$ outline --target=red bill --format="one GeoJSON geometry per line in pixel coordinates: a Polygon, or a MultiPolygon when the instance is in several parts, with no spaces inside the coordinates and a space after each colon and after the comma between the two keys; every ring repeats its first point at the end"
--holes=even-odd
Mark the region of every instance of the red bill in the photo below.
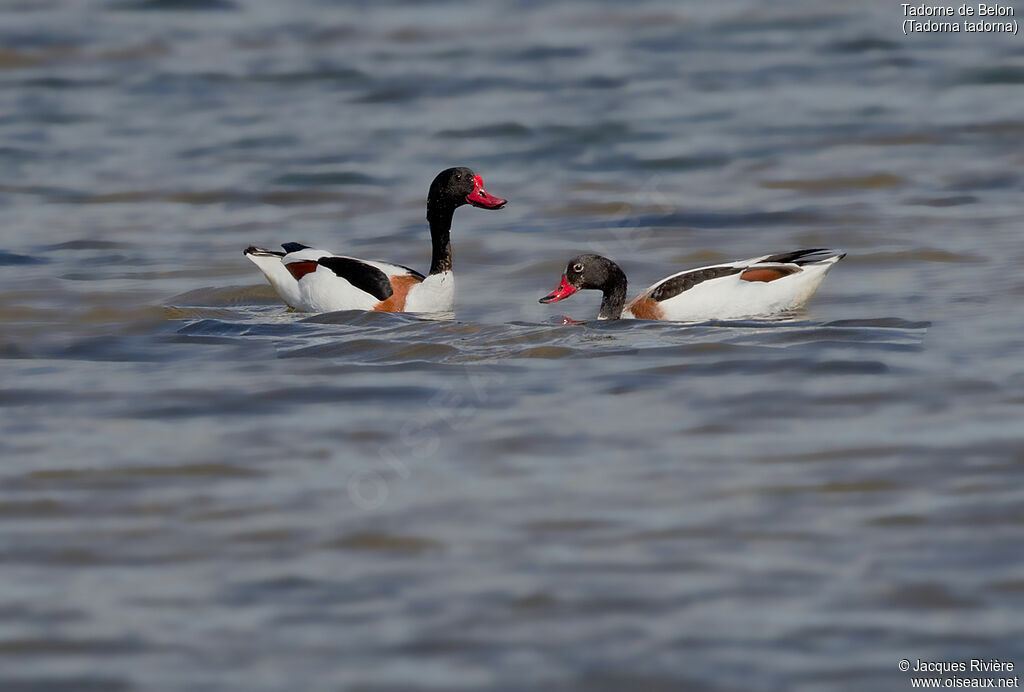
{"type": "Polygon", "coordinates": [[[491,195],[484,189],[481,175],[476,175],[473,180],[474,186],[473,191],[466,196],[466,201],[474,206],[487,209],[499,209],[505,205],[507,200],[491,195]]]}
{"type": "Polygon", "coordinates": [[[557,289],[539,300],[540,303],[551,303],[560,301],[570,296],[580,290],[568,283],[568,281],[564,274],[557,289]]]}

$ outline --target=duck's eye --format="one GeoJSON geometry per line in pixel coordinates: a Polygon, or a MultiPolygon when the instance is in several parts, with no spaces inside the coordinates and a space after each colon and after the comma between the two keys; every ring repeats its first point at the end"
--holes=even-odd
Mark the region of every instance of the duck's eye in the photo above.
{"type": "Polygon", "coordinates": [[[583,265],[579,263],[576,264],[572,266],[574,267],[572,268],[575,273],[582,273],[583,269],[583,265]]]}

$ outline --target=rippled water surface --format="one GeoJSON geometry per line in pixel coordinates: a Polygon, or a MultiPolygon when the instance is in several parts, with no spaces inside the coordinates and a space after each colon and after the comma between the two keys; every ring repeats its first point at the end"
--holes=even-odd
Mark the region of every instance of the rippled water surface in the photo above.
{"type": "Polygon", "coordinates": [[[910,688],[898,659],[1024,658],[1024,562],[1018,549],[1024,515],[1022,164],[1024,160],[1024,42],[1009,35],[902,36],[898,4],[781,2],[368,2],[208,0],[39,0],[0,4],[0,614],[0,688],[12,690],[246,689],[465,690],[850,690],[910,688]],[[454,219],[458,319],[445,323],[377,313],[294,314],[284,309],[241,249],[293,240],[426,269],[430,249],[422,204],[432,175],[448,165],[471,165],[509,205],[499,213],[462,208],[454,219]],[[770,320],[683,325],[642,321],[561,326],[559,317],[593,318],[599,296],[540,306],[572,254],[599,251],[618,260],[638,288],[687,266],[815,245],[848,250],[806,310],[770,320]]]}

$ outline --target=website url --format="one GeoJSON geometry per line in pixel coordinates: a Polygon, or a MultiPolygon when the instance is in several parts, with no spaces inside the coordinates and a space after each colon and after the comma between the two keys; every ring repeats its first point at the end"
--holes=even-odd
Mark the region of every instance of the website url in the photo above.
{"type": "Polygon", "coordinates": [[[910,678],[911,688],[938,688],[942,689],[957,688],[1019,688],[1019,676],[1002,678],[961,678],[957,677],[941,678],[910,678]]]}

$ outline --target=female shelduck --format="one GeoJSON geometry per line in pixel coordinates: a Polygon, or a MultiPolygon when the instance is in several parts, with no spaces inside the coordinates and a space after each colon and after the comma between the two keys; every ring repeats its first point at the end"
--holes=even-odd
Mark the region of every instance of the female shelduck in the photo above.
{"type": "Polygon", "coordinates": [[[282,252],[251,246],[243,252],[260,269],[285,303],[295,310],[306,312],[322,312],[342,310],[370,310],[391,312],[450,313],[454,308],[454,288],[450,234],[453,213],[458,207],[467,204],[486,209],[501,209],[507,202],[486,192],[481,177],[467,167],[446,169],[438,174],[430,186],[427,199],[427,214],[432,242],[432,261],[427,277],[405,266],[378,261],[363,260],[315,249],[299,243],[284,243],[282,252]]]}
{"type": "Polygon", "coordinates": [[[612,261],[599,255],[583,254],[569,261],[557,289],[540,299],[540,303],[553,303],[564,299],[582,289],[602,290],[603,296],[598,319],[609,320],[624,318],[681,321],[698,321],[712,319],[732,319],[769,315],[801,306],[815,293],[828,272],[845,254],[821,248],[775,254],[683,271],[663,279],[626,304],[627,279],[622,270],[612,261]]]}

